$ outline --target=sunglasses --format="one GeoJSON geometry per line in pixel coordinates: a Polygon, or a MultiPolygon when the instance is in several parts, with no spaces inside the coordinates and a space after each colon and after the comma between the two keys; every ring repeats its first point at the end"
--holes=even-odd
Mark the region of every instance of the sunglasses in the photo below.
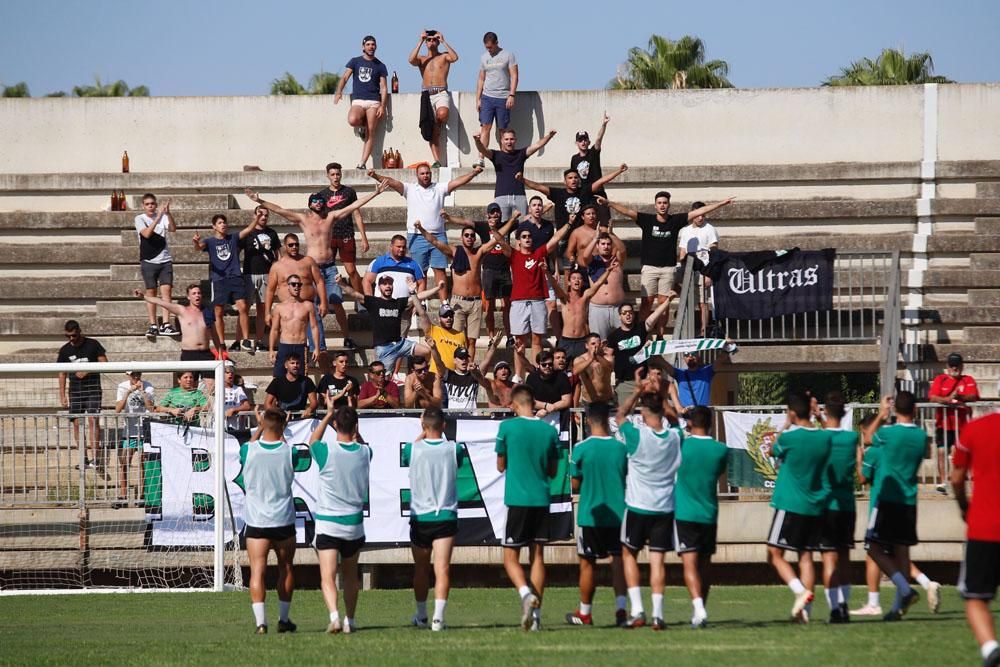
{"type": "Polygon", "coordinates": [[[300,244],[296,243],[286,243],[286,247],[289,248],[298,248],[300,244]]]}
{"type": "Polygon", "coordinates": [[[462,234],[463,238],[475,238],[476,234],[474,233],[466,233],[462,234]]]}
{"type": "Polygon", "coordinates": [[[552,367],[554,362],[550,361],[546,361],[548,362],[543,362],[539,363],[539,367],[552,367]]]}
{"type": "Polygon", "coordinates": [[[300,282],[289,282],[286,284],[290,287],[300,287],[304,284],[300,282]]]}
{"type": "Polygon", "coordinates": [[[413,369],[414,373],[418,373],[419,374],[424,373],[428,371],[428,367],[424,366],[426,367],[415,368],[413,369]]]}
{"type": "Polygon", "coordinates": [[[384,375],[386,371],[384,369],[380,369],[378,370],[371,370],[368,372],[372,375],[384,375]]]}
{"type": "Polygon", "coordinates": [[[524,234],[518,237],[522,240],[530,239],[533,237],[529,234],[524,234]]]}
{"type": "Polygon", "coordinates": [[[70,333],[66,333],[64,334],[67,339],[73,340],[78,338],[81,336],[80,332],[74,332],[70,333]]]}

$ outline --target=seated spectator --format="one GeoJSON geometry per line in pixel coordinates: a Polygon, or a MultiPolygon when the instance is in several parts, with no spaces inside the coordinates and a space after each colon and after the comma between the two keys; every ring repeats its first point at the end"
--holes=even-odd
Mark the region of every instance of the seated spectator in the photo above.
{"type": "Polygon", "coordinates": [[[369,380],[362,384],[358,400],[358,409],[377,409],[398,408],[400,404],[399,390],[396,384],[388,380],[386,376],[386,368],[383,362],[376,360],[369,364],[369,380]]]}
{"type": "Polygon", "coordinates": [[[318,406],[317,389],[312,379],[299,373],[303,362],[301,356],[297,353],[290,353],[285,360],[285,376],[273,378],[266,389],[265,409],[279,408],[287,413],[301,412],[300,419],[308,419],[314,414],[318,406]]]}
{"type": "Polygon", "coordinates": [[[465,329],[459,330],[454,328],[455,313],[452,307],[447,303],[443,303],[439,309],[438,325],[433,324],[426,312],[422,312],[420,317],[421,327],[428,338],[434,341],[435,345],[434,349],[431,353],[431,371],[440,374],[449,369],[455,369],[454,354],[457,349],[468,349],[469,342],[465,329]]]}
{"type": "MultiPolygon", "coordinates": [[[[144,417],[138,416],[155,411],[153,384],[142,380],[142,371],[130,371],[125,374],[128,379],[120,383],[117,388],[115,412],[120,413],[125,412],[128,416],[126,417],[118,451],[119,485],[119,497],[126,501],[128,497],[128,470],[135,452],[143,448],[144,417]]],[[[138,488],[140,494],[143,487],[143,468],[140,463],[138,488]]]]}
{"type": "Polygon", "coordinates": [[[439,408],[443,406],[443,394],[440,375],[431,371],[428,359],[420,356],[411,356],[408,363],[409,369],[404,385],[404,407],[409,408],[422,408],[435,407],[439,408]]]}
{"type": "Polygon", "coordinates": [[[554,353],[544,349],[536,355],[536,369],[530,372],[524,383],[532,389],[534,396],[534,408],[538,418],[571,407],[573,391],[565,371],[557,371],[554,364],[554,353]]]}
{"type": "Polygon", "coordinates": [[[190,424],[197,419],[199,414],[210,411],[207,396],[197,388],[198,379],[195,371],[183,371],[177,378],[178,386],[174,387],[167,392],[162,401],[155,409],[155,413],[165,413],[173,416],[175,422],[190,424]]]}
{"type": "Polygon", "coordinates": [[[356,407],[361,383],[347,373],[348,355],[347,351],[339,351],[334,354],[332,373],[328,373],[322,376],[318,388],[318,392],[325,409],[329,411],[342,406],[356,407]]]}

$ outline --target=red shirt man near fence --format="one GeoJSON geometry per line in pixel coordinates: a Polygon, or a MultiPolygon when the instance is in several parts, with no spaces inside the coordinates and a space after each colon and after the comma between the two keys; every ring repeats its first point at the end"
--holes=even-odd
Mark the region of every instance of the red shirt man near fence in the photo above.
{"type": "Polygon", "coordinates": [[[1000,651],[989,603],[995,597],[1000,578],[1000,414],[995,413],[970,422],[962,429],[960,441],[956,444],[951,483],[963,517],[967,524],[967,542],[958,588],[965,601],[966,618],[980,648],[984,665],[1000,665],[1000,651]],[[966,479],[971,469],[973,483],[973,492],[971,502],[966,496],[966,479]]]}
{"type": "Polygon", "coordinates": [[[947,358],[947,369],[933,380],[928,397],[930,402],[951,406],[949,409],[937,409],[935,417],[935,440],[937,448],[937,462],[939,477],[939,483],[936,488],[939,493],[945,494],[945,457],[956,443],[959,432],[971,418],[972,409],[964,404],[980,400],[978,389],[974,377],[963,373],[963,358],[961,354],[952,352],[947,358]]]}

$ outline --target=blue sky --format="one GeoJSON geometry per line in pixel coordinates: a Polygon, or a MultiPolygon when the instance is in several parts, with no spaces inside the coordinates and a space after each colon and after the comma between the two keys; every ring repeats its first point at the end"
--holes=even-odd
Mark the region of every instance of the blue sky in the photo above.
{"type": "Polygon", "coordinates": [[[841,0],[837,2],[717,0],[711,3],[646,0],[600,3],[508,0],[500,2],[365,2],[232,0],[0,0],[0,80],[7,85],[25,80],[35,96],[92,82],[94,76],[149,86],[153,95],[266,95],[270,82],[288,70],[303,82],[320,69],[340,72],[348,59],[359,52],[360,37],[371,32],[379,39],[379,57],[400,76],[402,93],[418,90],[419,77],[405,61],[423,27],[439,28],[461,56],[451,75],[451,89],[474,90],[483,31],[494,30],[519,59],[522,90],[604,88],[631,46],[645,46],[652,32],[674,39],[689,33],[705,40],[709,58],[729,61],[731,79],[738,87],[811,87],[853,60],[875,56],[884,46],[931,52],[937,73],[962,82],[1000,81],[1000,3],[996,0],[915,1],[841,0]]]}

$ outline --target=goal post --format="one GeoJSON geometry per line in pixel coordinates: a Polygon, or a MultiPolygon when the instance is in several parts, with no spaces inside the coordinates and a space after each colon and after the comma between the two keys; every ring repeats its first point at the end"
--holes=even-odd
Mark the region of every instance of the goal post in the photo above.
{"type": "MultiPolygon", "coordinates": [[[[175,588],[226,590],[226,543],[239,547],[228,508],[226,470],[225,361],[123,361],[91,363],[0,363],[0,595],[49,590],[175,588]],[[172,579],[129,570],[129,551],[114,552],[114,543],[146,544],[150,552],[171,550],[149,547],[150,517],[144,492],[155,483],[145,479],[151,422],[166,421],[187,433],[192,421],[171,414],[149,413],[144,400],[147,390],[158,405],[173,387],[175,375],[189,370],[202,375],[201,408],[190,413],[203,421],[198,430],[209,456],[203,463],[212,470],[211,500],[204,498],[201,514],[213,514],[211,560],[203,548],[176,547],[172,554],[178,563],[190,562],[200,574],[172,579]],[[90,550],[107,549],[100,566],[120,569],[125,585],[94,583],[90,578],[90,550]],[[116,411],[116,388],[123,382],[136,382],[128,373],[142,373],[134,403],[129,391],[126,408],[116,411]],[[48,563],[53,573],[76,564],[80,576],[44,575],[48,563]],[[60,374],[66,374],[69,407],[60,404],[60,374]],[[79,514],[79,534],[73,534],[73,510],[79,514]],[[155,387],[142,390],[144,378],[156,378],[155,387]],[[183,581],[197,581],[195,586],[172,585],[183,581]],[[132,501],[133,478],[140,479],[132,501]],[[137,458],[126,447],[144,453],[137,458]],[[137,405],[143,412],[131,412],[137,405]]],[[[238,551],[230,565],[233,581],[241,582],[238,551]]],[[[137,559],[149,555],[135,552],[137,559]]]]}

